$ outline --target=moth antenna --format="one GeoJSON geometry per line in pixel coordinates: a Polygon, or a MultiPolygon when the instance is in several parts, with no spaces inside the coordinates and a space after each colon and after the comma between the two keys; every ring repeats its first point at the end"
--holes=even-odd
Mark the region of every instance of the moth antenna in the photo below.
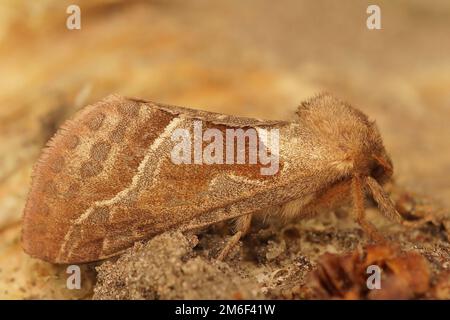
{"type": "Polygon", "coordinates": [[[403,223],[403,219],[397,210],[396,210],[394,205],[390,198],[386,193],[382,187],[377,181],[377,180],[372,177],[368,176],[366,179],[366,184],[369,188],[373,197],[377,204],[379,209],[384,216],[391,220],[399,223],[403,223]]]}
{"type": "Polygon", "coordinates": [[[366,179],[366,184],[369,188],[374,199],[377,203],[379,209],[384,216],[391,220],[410,228],[416,228],[422,226],[426,219],[422,219],[417,221],[409,221],[405,220],[395,208],[393,203],[380,184],[372,177],[368,176],[366,179]]]}
{"type": "Polygon", "coordinates": [[[371,239],[375,240],[377,242],[385,242],[385,239],[376,229],[370,222],[366,221],[365,213],[364,196],[364,191],[362,179],[360,176],[354,176],[352,180],[352,191],[353,207],[353,211],[357,221],[365,232],[369,235],[371,239]]]}

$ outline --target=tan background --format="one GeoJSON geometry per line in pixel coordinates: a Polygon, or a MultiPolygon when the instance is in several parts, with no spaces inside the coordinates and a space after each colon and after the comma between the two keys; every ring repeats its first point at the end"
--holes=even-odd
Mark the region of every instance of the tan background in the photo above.
{"type": "Polygon", "coordinates": [[[366,7],[374,1],[255,1],[162,1],[76,1],[82,11],[82,30],[69,31],[65,27],[66,7],[75,1],[49,1],[5,0],[0,3],[0,298],[83,297],[87,292],[68,292],[64,288],[64,270],[29,258],[20,250],[20,218],[30,180],[31,167],[42,147],[60,123],[81,107],[111,93],[140,97],[151,100],[233,114],[274,119],[289,119],[289,113],[304,99],[321,91],[328,91],[358,107],[377,121],[395,165],[395,179],[401,186],[433,197],[449,208],[450,204],[450,1],[376,1],[382,9],[382,30],[372,32],[366,28],[366,7]]]}

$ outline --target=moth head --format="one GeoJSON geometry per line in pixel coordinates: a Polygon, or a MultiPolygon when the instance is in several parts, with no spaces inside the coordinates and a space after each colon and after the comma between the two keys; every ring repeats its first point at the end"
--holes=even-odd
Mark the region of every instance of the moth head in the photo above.
{"type": "Polygon", "coordinates": [[[380,155],[372,154],[373,161],[370,170],[370,174],[368,175],[372,177],[376,180],[381,184],[385,183],[392,176],[393,172],[393,167],[391,159],[385,154],[381,156],[380,155]]]}
{"type": "Polygon", "coordinates": [[[345,102],[330,95],[325,93],[304,102],[300,105],[297,111],[298,116],[296,121],[303,127],[307,127],[312,131],[317,143],[327,148],[330,154],[340,160],[335,162],[342,171],[351,171],[351,174],[356,174],[360,176],[371,176],[380,183],[386,182],[392,176],[392,162],[387,154],[379,131],[375,123],[368,118],[364,113],[345,102]]]}
{"type": "Polygon", "coordinates": [[[354,169],[358,175],[372,177],[381,185],[388,181],[391,177],[393,173],[393,165],[391,159],[387,153],[382,141],[381,136],[374,122],[371,122],[368,126],[368,130],[362,141],[363,142],[355,155],[355,165],[354,169]]]}
{"type": "Polygon", "coordinates": [[[366,138],[365,149],[363,154],[364,156],[365,162],[367,165],[364,175],[369,176],[375,179],[381,185],[388,181],[391,177],[393,173],[393,166],[392,161],[387,152],[385,148],[382,140],[381,135],[375,123],[376,122],[370,122],[368,126],[368,132],[366,138]]]}

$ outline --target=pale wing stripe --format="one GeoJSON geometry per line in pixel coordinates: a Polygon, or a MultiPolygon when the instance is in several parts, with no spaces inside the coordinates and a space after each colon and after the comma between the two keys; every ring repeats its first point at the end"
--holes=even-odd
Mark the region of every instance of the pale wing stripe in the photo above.
{"type": "Polygon", "coordinates": [[[144,158],[138,166],[138,171],[132,180],[130,186],[116,194],[113,198],[96,202],[90,207],[75,221],[73,226],[71,226],[65,236],[59,252],[58,258],[60,259],[65,251],[66,246],[73,231],[75,225],[81,224],[85,220],[86,220],[96,207],[103,206],[108,206],[116,204],[130,194],[140,183],[144,176],[146,167],[149,162],[154,161],[153,156],[155,155],[155,151],[159,148],[163,141],[169,137],[174,129],[185,120],[181,117],[177,117],[172,120],[165,128],[163,133],[152,143],[144,158]]]}

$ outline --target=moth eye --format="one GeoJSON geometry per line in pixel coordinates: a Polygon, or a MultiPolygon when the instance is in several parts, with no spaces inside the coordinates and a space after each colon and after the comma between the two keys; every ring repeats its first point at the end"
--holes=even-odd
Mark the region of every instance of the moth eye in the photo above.
{"type": "Polygon", "coordinates": [[[375,164],[372,168],[370,174],[371,176],[377,180],[381,178],[385,175],[385,170],[381,165],[377,164],[375,164]]]}

